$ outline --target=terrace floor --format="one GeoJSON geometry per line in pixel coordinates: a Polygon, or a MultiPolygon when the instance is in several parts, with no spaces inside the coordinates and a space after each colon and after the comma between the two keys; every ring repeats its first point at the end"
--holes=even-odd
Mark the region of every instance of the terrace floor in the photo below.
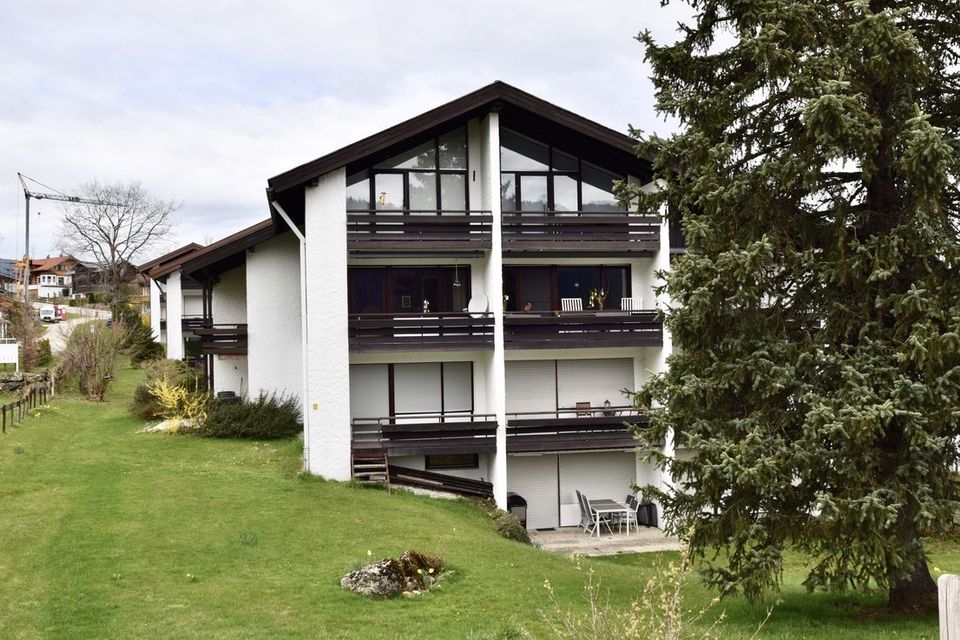
{"type": "Polygon", "coordinates": [[[668,536],[659,529],[643,527],[629,534],[605,533],[599,537],[589,536],[579,527],[562,527],[557,529],[530,531],[531,540],[537,546],[545,550],[564,555],[603,556],[624,553],[640,553],[660,551],[681,550],[682,546],[679,539],[668,536]]]}

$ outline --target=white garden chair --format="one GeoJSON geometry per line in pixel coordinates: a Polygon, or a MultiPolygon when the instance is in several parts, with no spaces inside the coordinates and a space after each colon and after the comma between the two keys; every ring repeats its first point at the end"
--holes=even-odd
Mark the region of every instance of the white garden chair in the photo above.
{"type": "Polygon", "coordinates": [[[561,298],[561,311],[582,311],[582,298],[561,298]]]}
{"type": "Polygon", "coordinates": [[[625,298],[621,298],[621,310],[626,311],[638,311],[642,310],[642,297],[627,297],[625,298]]]}

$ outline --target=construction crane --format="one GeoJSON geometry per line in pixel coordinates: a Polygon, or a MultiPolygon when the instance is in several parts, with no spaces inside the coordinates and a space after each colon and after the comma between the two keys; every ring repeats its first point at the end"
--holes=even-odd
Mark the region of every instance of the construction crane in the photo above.
{"type": "Polygon", "coordinates": [[[38,181],[28,177],[18,172],[18,178],[21,184],[25,198],[25,252],[22,262],[17,265],[22,277],[18,279],[18,288],[22,286],[23,303],[29,303],[29,298],[28,294],[31,264],[29,245],[30,217],[30,202],[31,198],[38,200],[50,200],[81,204],[89,204],[109,206],[123,206],[119,204],[68,195],[61,193],[40,192],[32,191],[27,187],[26,180],[44,186],[38,181]]]}

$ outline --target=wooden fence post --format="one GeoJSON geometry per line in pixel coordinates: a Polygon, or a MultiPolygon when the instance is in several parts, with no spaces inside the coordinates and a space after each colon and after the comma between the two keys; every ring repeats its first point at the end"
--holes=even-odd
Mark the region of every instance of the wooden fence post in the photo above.
{"type": "Polygon", "coordinates": [[[943,574],[938,578],[939,622],[940,640],[960,640],[960,576],[948,574],[943,574]]]}

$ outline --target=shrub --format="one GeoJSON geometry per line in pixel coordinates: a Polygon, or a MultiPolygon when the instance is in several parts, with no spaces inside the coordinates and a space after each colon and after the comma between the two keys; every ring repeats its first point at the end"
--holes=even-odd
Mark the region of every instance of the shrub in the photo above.
{"type": "Polygon", "coordinates": [[[130,409],[132,414],[139,419],[150,420],[163,418],[163,409],[155,396],[151,393],[151,389],[159,380],[164,379],[193,393],[202,391],[205,387],[204,377],[182,361],[161,359],[147,362],[143,364],[143,369],[146,375],[145,380],[135,388],[130,409]]]}
{"type": "Polygon", "coordinates": [[[495,528],[502,537],[525,544],[531,544],[528,532],[514,515],[508,512],[499,510],[496,510],[491,514],[494,519],[495,528]]]}
{"type": "Polygon", "coordinates": [[[153,383],[149,388],[151,394],[155,399],[160,408],[162,417],[167,420],[182,420],[187,422],[191,430],[201,427],[206,420],[210,397],[206,392],[198,390],[189,391],[186,386],[177,384],[166,377],[162,377],[153,383]]]}
{"type": "Polygon", "coordinates": [[[102,401],[112,379],[115,365],[128,333],[124,325],[115,323],[111,325],[101,322],[87,322],[75,326],[68,338],[62,354],[62,360],[59,370],[61,378],[68,382],[75,381],[80,391],[93,401],[102,401]]]}
{"type": "Polygon", "coordinates": [[[52,363],[53,359],[50,343],[48,339],[44,338],[37,341],[37,352],[38,350],[37,363],[39,367],[47,367],[52,363]]]}
{"type": "Polygon", "coordinates": [[[200,435],[222,438],[236,438],[267,439],[294,436],[301,432],[299,403],[296,397],[269,395],[261,394],[255,401],[244,399],[238,402],[213,401],[209,409],[206,421],[200,431],[200,435]]]}
{"type": "Polygon", "coordinates": [[[131,358],[131,364],[138,365],[147,361],[162,359],[165,351],[163,345],[155,340],[152,329],[146,324],[140,314],[127,304],[117,304],[112,307],[112,314],[114,323],[118,323],[129,327],[129,334],[124,343],[123,347],[131,358]]]}
{"type": "Polygon", "coordinates": [[[31,370],[37,367],[39,356],[37,341],[38,332],[37,328],[36,313],[32,306],[26,305],[20,302],[13,302],[7,312],[7,318],[10,323],[9,327],[11,336],[17,340],[20,344],[21,367],[25,370],[31,370]]]}

